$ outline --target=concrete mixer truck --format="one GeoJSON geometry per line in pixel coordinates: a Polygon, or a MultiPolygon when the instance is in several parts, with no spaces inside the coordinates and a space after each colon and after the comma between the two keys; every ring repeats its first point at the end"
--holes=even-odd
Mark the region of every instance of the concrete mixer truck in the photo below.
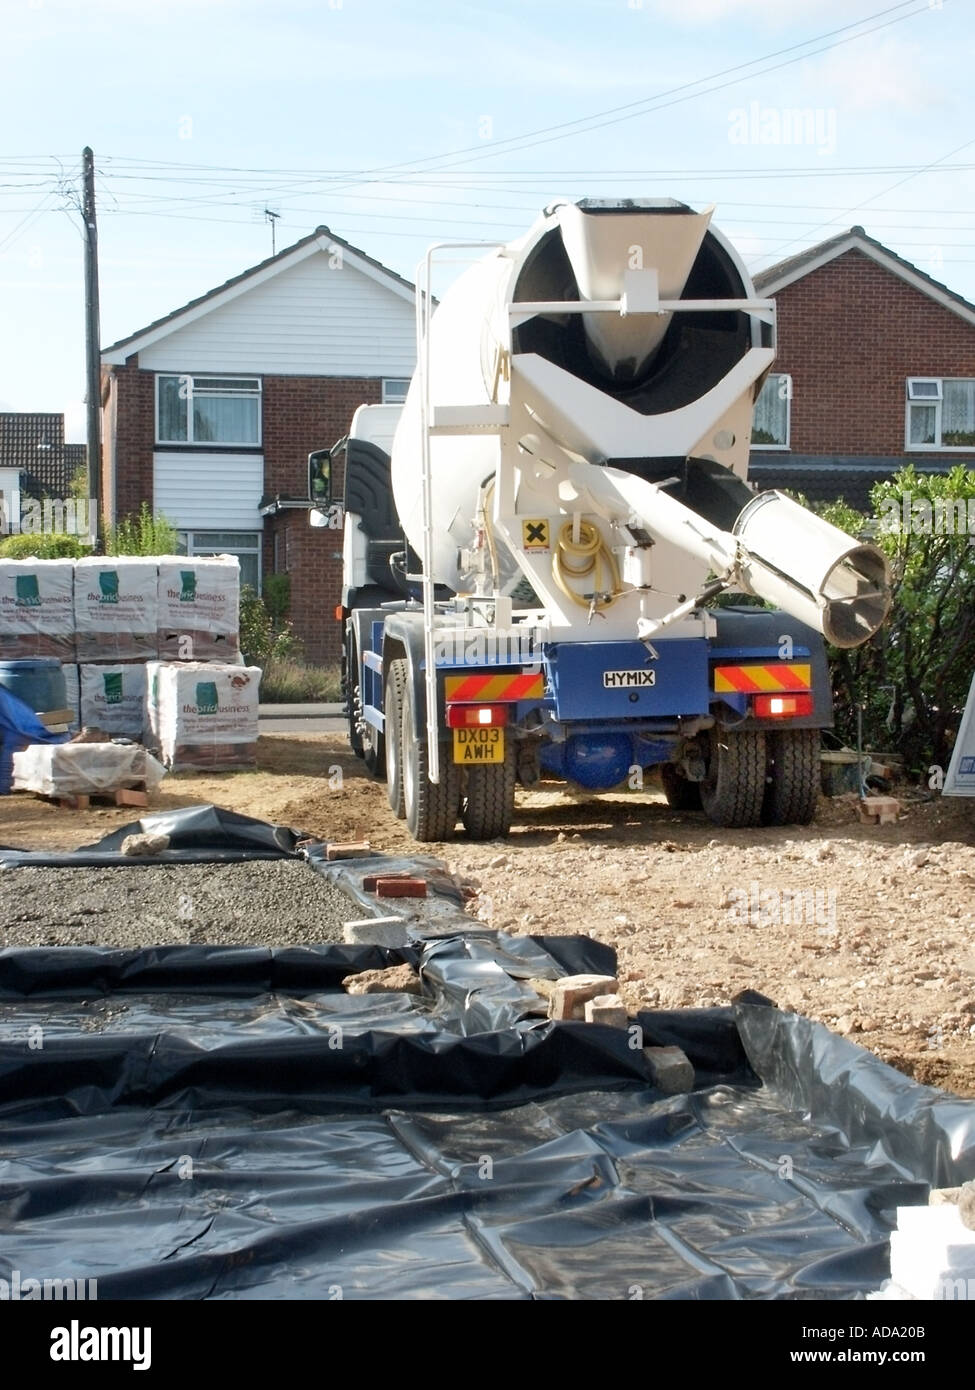
{"type": "Polygon", "coordinates": [[[344,664],[351,746],[386,783],[390,806],[419,841],[449,840],[460,825],[475,840],[505,836],[511,826],[517,788],[555,777],[593,792],[640,784],[644,771],[659,766],[666,797],[676,808],[699,808],[722,827],[809,822],[819,787],[820,730],[833,719],[824,641],[853,648],[877,631],[890,605],[890,578],[880,550],[852,539],[777,491],[755,493],[746,482],[753,406],[775,355],[775,304],[756,296],[744,264],[710,217],[673,200],[588,200],[550,205],[524,238],[481,254],[434,305],[429,286],[440,248],[431,248],[418,276],[418,364],[403,407],[361,407],[346,440],[310,458],[310,489],[319,522],[331,504],[344,503],[344,664]]]}

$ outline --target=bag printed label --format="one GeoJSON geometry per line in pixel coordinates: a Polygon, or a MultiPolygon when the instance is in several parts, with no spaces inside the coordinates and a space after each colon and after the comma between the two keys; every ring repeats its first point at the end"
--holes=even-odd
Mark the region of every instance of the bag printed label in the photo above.
{"type": "Polygon", "coordinates": [[[196,713],[203,715],[217,714],[219,708],[216,682],[211,681],[196,683],[196,713]]]}
{"type": "Polygon", "coordinates": [[[15,601],[18,606],[40,607],[41,603],[37,574],[24,574],[15,576],[15,601]]]}
{"type": "Polygon", "coordinates": [[[101,571],[99,575],[99,602],[117,604],[119,600],[119,577],[117,571],[101,571]]]}

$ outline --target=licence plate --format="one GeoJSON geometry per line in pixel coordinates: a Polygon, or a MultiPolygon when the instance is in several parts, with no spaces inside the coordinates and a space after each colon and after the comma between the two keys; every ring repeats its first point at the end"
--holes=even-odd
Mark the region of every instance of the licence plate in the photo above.
{"type": "Polygon", "coordinates": [[[470,728],[454,728],[453,733],[453,762],[464,765],[491,764],[504,763],[505,747],[504,729],[500,727],[472,727],[470,728]]]}

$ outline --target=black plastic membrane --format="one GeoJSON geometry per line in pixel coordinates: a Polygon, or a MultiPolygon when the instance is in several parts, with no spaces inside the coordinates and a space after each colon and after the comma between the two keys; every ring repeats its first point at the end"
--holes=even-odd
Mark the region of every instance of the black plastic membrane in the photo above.
{"type": "MultiPolygon", "coordinates": [[[[97,1278],[98,1298],[851,1299],[877,1288],[889,1274],[887,1242],[896,1206],[924,1203],[930,1186],[954,1185],[975,1176],[975,1105],[918,1085],[817,1024],[764,1005],[640,1014],[629,1031],[540,1019],[528,978],[613,968],[612,952],[584,937],[513,938],[475,926],[445,890],[425,919],[411,919],[406,947],[323,945],[282,950],[195,945],[119,951],[95,947],[0,951],[0,1276],[97,1278]],[[651,1086],[641,1044],[682,1046],[697,1069],[693,1092],[668,1098],[651,1086]],[[340,982],[350,974],[404,962],[417,967],[424,994],[347,995],[340,982]]],[[[195,859],[297,854],[292,832],[199,808],[167,815],[174,867],[184,847],[195,859]]],[[[350,893],[350,917],[364,916],[360,877],[372,860],[329,865],[313,846],[307,871],[325,872],[350,893]]],[[[112,863],[124,831],[84,854],[112,863]]],[[[2,852],[2,866],[25,863],[23,854],[2,852]]]]}

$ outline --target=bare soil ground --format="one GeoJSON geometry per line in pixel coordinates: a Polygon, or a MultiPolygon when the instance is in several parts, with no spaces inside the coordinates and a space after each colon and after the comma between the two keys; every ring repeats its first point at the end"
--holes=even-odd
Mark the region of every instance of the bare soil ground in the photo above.
{"type": "MultiPolygon", "coordinates": [[[[494,926],[522,933],[585,932],[616,947],[625,1002],[632,1008],[718,1005],[747,987],[844,1033],[918,1080],[975,1098],[975,804],[964,800],[911,801],[898,825],[875,828],[858,824],[849,802],[821,800],[814,825],[755,831],[719,831],[700,814],[673,812],[657,787],[582,799],[553,784],[519,796],[515,827],[506,842],[423,846],[481,888],[471,910],[494,926]]],[[[378,851],[408,851],[414,843],[387,807],[384,787],[369,778],[340,735],[273,735],[260,739],[257,772],[168,777],[151,801],[155,810],[210,802],[331,839],[368,838],[378,851]]],[[[26,848],[79,847],[138,817],[130,810],[63,811],[24,795],[0,798],[0,843],[26,848]]]]}

